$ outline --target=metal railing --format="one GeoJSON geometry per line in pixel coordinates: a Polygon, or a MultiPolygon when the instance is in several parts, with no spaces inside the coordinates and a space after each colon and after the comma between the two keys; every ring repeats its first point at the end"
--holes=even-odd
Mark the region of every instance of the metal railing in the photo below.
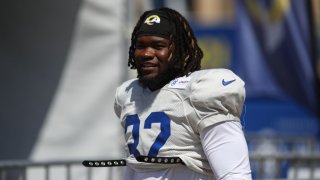
{"type": "MultiPolygon", "coordinates": [[[[60,178],[63,177],[61,180],[65,179],[66,180],[79,179],[79,175],[83,180],[93,180],[96,172],[94,168],[87,168],[82,166],[82,161],[44,161],[40,162],[28,161],[24,160],[24,161],[15,160],[13,161],[0,161],[0,180],[34,180],[34,178],[29,178],[32,173],[31,177],[36,177],[40,180],[57,180],[52,176],[59,174],[60,178]],[[78,173],[72,173],[72,168],[78,168],[78,173]],[[55,168],[63,169],[63,171],[53,172],[55,168]],[[36,169],[42,171],[35,173],[31,171],[36,169]]],[[[102,176],[100,172],[99,179],[112,180],[120,176],[122,172],[121,167],[113,167],[111,168],[95,168],[105,172],[102,176]]]]}
{"type": "Polygon", "coordinates": [[[279,154],[260,155],[262,154],[250,154],[250,161],[254,179],[288,179],[292,180],[305,179],[307,180],[320,179],[320,154],[296,154],[290,153],[292,154],[277,153],[279,154]]]}
{"type": "Polygon", "coordinates": [[[320,179],[320,146],[319,139],[315,137],[311,136],[276,136],[273,134],[264,134],[260,135],[256,134],[253,136],[247,136],[248,145],[250,154],[250,161],[254,179],[301,179],[311,180],[314,179],[320,179]]]}
{"type": "MultiPolygon", "coordinates": [[[[288,179],[292,180],[301,179],[320,179],[320,154],[285,154],[281,153],[265,155],[254,153],[250,153],[250,160],[253,173],[253,179],[288,179]]],[[[56,178],[52,178],[50,171],[55,167],[60,167],[64,169],[63,179],[70,180],[75,179],[79,179],[78,177],[74,177],[72,171],[72,167],[80,165],[82,174],[80,179],[88,180],[92,180],[94,176],[94,168],[88,168],[82,167],[82,161],[47,161],[43,162],[21,161],[7,161],[5,162],[0,162],[0,180],[34,180],[27,177],[28,169],[37,168],[43,169],[42,175],[38,175],[38,180],[56,180],[56,178]]],[[[123,167],[110,167],[106,168],[95,168],[106,172],[104,177],[98,179],[114,180],[119,178],[119,172],[121,174],[123,167]]]]}

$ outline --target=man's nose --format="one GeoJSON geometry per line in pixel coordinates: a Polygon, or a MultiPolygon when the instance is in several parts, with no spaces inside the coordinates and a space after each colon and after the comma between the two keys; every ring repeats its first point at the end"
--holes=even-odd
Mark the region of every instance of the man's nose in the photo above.
{"type": "Polygon", "coordinates": [[[155,53],[154,49],[150,47],[149,47],[145,48],[145,49],[143,53],[143,56],[147,58],[153,58],[155,53]]]}

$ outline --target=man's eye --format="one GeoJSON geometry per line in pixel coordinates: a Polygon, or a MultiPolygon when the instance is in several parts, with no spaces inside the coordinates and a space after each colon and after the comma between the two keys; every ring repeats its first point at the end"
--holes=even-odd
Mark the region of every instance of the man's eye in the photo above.
{"type": "Polygon", "coordinates": [[[138,49],[142,49],[146,47],[145,46],[141,44],[136,44],[136,48],[138,49]]]}
{"type": "Polygon", "coordinates": [[[162,49],[167,47],[164,45],[157,45],[153,48],[158,49],[162,49]]]}

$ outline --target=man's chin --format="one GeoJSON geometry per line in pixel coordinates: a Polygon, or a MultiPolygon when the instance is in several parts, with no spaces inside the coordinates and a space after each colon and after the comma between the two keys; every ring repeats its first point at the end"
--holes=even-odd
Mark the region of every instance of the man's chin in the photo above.
{"type": "Polygon", "coordinates": [[[161,88],[168,83],[173,79],[175,78],[175,76],[172,72],[174,71],[170,71],[169,68],[167,71],[157,75],[153,76],[151,74],[147,75],[144,75],[144,76],[138,73],[138,78],[140,83],[144,86],[154,90],[156,89],[160,89],[161,88]]]}
{"type": "Polygon", "coordinates": [[[148,87],[153,84],[158,83],[156,82],[160,79],[156,77],[150,77],[140,76],[142,77],[138,77],[140,83],[144,86],[148,87]]]}
{"type": "Polygon", "coordinates": [[[138,77],[139,81],[143,86],[148,88],[152,90],[160,89],[161,88],[170,81],[170,78],[166,76],[160,75],[152,77],[143,76],[141,77],[138,77]]]}

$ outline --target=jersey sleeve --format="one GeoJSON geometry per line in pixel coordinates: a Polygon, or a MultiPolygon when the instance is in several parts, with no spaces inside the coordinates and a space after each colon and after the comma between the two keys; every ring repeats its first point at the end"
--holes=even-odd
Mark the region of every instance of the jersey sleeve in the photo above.
{"type": "Polygon", "coordinates": [[[244,82],[235,74],[231,71],[226,69],[219,69],[215,70],[211,70],[205,71],[201,74],[196,77],[191,86],[190,101],[198,117],[197,119],[191,119],[191,123],[194,127],[197,132],[201,132],[205,128],[214,124],[225,121],[232,120],[240,120],[240,118],[245,98],[245,91],[244,82]]]}
{"type": "Polygon", "coordinates": [[[119,101],[118,92],[120,88],[118,87],[116,91],[114,102],[114,111],[118,118],[120,118],[121,114],[122,106],[121,106],[119,101]]]}
{"type": "Polygon", "coordinates": [[[201,143],[212,170],[217,179],[234,179],[251,180],[251,172],[248,149],[245,138],[242,129],[240,122],[232,121],[227,121],[229,122],[220,123],[217,125],[208,127],[203,130],[200,134],[201,143]]]}

